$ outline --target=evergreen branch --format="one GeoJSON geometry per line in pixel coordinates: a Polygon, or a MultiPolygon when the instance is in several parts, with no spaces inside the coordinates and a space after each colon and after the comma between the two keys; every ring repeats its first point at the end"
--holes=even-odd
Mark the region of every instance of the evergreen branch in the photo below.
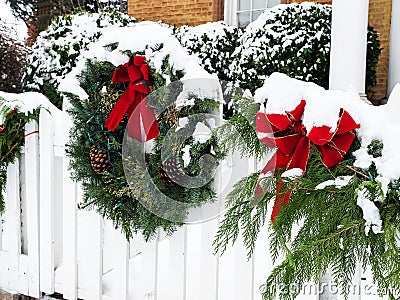
{"type": "Polygon", "coordinates": [[[368,180],[370,180],[370,177],[363,173],[355,169],[354,167],[350,166],[346,166],[348,169],[360,175],[368,180]]]}
{"type": "Polygon", "coordinates": [[[213,242],[214,252],[222,254],[225,252],[227,247],[230,242],[233,244],[235,243],[242,227],[246,233],[245,242],[252,250],[253,249],[252,245],[255,241],[254,234],[257,234],[260,227],[262,226],[264,213],[260,210],[256,215],[257,222],[253,226],[251,222],[253,208],[250,204],[253,199],[258,179],[259,171],[241,179],[241,180],[234,185],[232,191],[227,196],[227,209],[221,222],[215,238],[213,242]]]}

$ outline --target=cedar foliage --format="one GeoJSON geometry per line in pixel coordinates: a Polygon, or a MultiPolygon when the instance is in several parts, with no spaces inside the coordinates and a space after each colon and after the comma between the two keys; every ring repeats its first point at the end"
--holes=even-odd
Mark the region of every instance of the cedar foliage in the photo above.
{"type": "MultiPolygon", "coordinates": [[[[398,233],[400,229],[400,184],[396,181],[391,182],[387,196],[383,196],[381,185],[376,179],[376,169],[372,163],[368,170],[358,169],[352,166],[355,160],[352,154],[361,145],[356,138],[349,152],[341,163],[329,169],[323,165],[319,152],[312,146],[306,172],[302,177],[285,178],[284,188],[280,191],[285,194],[290,191],[291,195],[289,203],[282,208],[274,223],[270,225],[270,250],[275,267],[266,279],[262,299],[270,300],[275,299],[279,291],[279,299],[294,299],[301,291],[303,285],[309,282],[316,282],[330,269],[334,280],[347,300],[349,285],[354,275],[357,262],[364,268],[369,265],[372,269],[374,282],[378,285],[380,294],[388,294],[390,299],[395,299],[400,293],[400,247],[398,243],[398,233]],[[378,207],[383,224],[383,233],[375,234],[371,229],[367,235],[362,209],[356,204],[359,191],[363,193],[378,207]],[[322,189],[316,189],[317,185],[328,180],[333,180],[341,176],[352,176],[347,186],[340,188],[333,186],[328,186],[322,189]]],[[[240,233],[243,237],[244,243],[248,251],[248,259],[252,256],[257,236],[271,214],[267,210],[268,203],[275,200],[276,185],[283,170],[278,170],[274,176],[267,177],[259,181],[259,172],[249,175],[238,182],[227,197],[227,210],[214,240],[215,252],[222,254],[230,244],[234,244],[240,233]],[[258,183],[268,188],[261,202],[254,206],[254,195],[258,183]]],[[[246,155],[260,156],[261,152],[257,149],[242,142],[237,148],[246,155]]],[[[373,141],[369,148],[378,156],[380,146],[379,142],[373,141]]],[[[231,140],[223,140],[229,145],[235,137],[231,140]]],[[[215,134],[227,131],[218,129],[215,134]]]]}

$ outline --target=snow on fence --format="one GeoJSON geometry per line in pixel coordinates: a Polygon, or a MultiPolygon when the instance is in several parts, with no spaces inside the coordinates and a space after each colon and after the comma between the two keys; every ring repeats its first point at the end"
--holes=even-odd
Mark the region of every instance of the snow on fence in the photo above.
{"type": "MultiPolygon", "coordinates": [[[[79,184],[71,180],[68,168],[69,160],[65,155],[64,146],[68,138],[69,118],[64,112],[52,109],[51,113],[42,109],[39,124],[31,123],[26,125],[26,142],[21,159],[9,167],[6,194],[6,211],[0,218],[0,287],[38,298],[44,293],[48,294],[59,293],[66,299],[109,300],[261,300],[262,286],[272,266],[268,250],[268,232],[266,226],[258,240],[253,259],[246,260],[246,251],[240,240],[221,257],[213,255],[212,241],[218,226],[218,218],[199,224],[185,226],[170,237],[161,236],[146,244],[139,235],[128,243],[119,230],[115,230],[110,222],[103,219],[93,211],[80,210],[78,207],[82,194],[79,184]]],[[[254,160],[233,159],[232,175],[220,174],[220,179],[229,187],[244,175],[243,170],[254,171],[258,165],[254,160]]],[[[358,272],[354,282],[361,292],[350,296],[351,300],[378,299],[375,295],[368,296],[364,291],[371,286],[371,276],[358,272]]],[[[316,294],[316,287],[307,287],[310,292],[299,296],[299,300],[328,299],[341,299],[340,295],[334,298],[316,294]]],[[[219,196],[224,198],[229,191],[227,187],[219,196]]]]}

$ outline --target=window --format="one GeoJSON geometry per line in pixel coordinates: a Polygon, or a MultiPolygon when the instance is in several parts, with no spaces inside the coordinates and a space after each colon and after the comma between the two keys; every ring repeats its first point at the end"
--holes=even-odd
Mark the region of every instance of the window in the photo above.
{"type": "Polygon", "coordinates": [[[240,27],[245,27],[251,22],[258,18],[258,17],[266,8],[270,8],[281,3],[281,0],[226,0],[225,22],[228,24],[240,27]]]}

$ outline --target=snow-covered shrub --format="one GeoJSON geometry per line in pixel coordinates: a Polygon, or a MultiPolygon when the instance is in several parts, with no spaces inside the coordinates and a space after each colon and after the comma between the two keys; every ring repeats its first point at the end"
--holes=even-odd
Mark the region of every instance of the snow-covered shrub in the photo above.
{"type": "Polygon", "coordinates": [[[231,80],[230,76],[229,67],[232,62],[232,56],[239,43],[239,38],[242,33],[242,29],[227,25],[222,22],[216,22],[200,25],[195,27],[183,26],[174,31],[176,36],[186,50],[191,54],[198,56],[202,65],[208,72],[217,74],[220,79],[225,80],[231,80]]]}
{"type": "MultiPolygon", "coordinates": [[[[255,21],[248,25],[240,40],[240,46],[236,49],[232,63],[231,77],[243,87],[252,91],[261,86],[267,76],[275,72],[282,72],[294,78],[313,82],[327,88],[329,83],[330,44],[331,34],[331,23],[332,9],[330,5],[324,5],[312,3],[281,5],[266,11],[255,21]]],[[[371,89],[376,82],[369,80],[375,78],[377,57],[380,51],[376,33],[370,29],[368,34],[369,44],[367,58],[367,90],[371,89]]]]}
{"type": "Polygon", "coordinates": [[[129,26],[135,22],[135,19],[115,11],[111,12],[92,13],[80,12],[55,18],[47,30],[42,32],[32,48],[32,52],[28,57],[24,71],[23,84],[26,91],[40,91],[46,95],[56,106],[61,107],[62,101],[57,89],[60,80],[65,74],[69,73],[76,64],[76,60],[83,50],[87,50],[88,46],[99,39],[105,27],[114,27],[129,26]]]}
{"type": "Polygon", "coordinates": [[[21,92],[22,86],[21,87],[22,70],[27,54],[27,50],[21,42],[17,40],[16,33],[13,32],[14,29],[10,28],[0,20],[0,58],[1,56],[0,65],[0,90],[8,92],[21,92]]]}

